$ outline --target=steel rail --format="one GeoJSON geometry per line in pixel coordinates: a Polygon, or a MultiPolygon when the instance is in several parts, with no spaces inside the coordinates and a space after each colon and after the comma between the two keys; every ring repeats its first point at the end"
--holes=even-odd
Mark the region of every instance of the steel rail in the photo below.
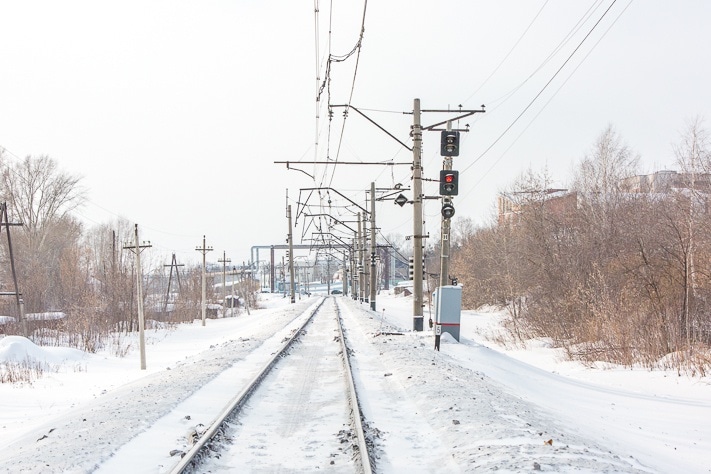
{"type": "Polygon", "coordinates": [[[345,336],[343,330],[341,316],[340,306],[337,301],[336,306],[338,327],[341,345],[341,352],[348,385],[349,398],[352,412],[352,417],[357,438],[357,445],[362,471],[365,474],[372,474],[373,470],[371,464],[370,455],[366,440],[362,422],[362,413],[361,413],[356,390],[349,359],[345,336]]]}
{"type": "Polygon", "coordinates": [[[198,466],[201,461],[202,453],[209,448],[209,444],[217,435],[221,433],[226,421],[246,402],[277,362],[291,346],[321,307],[327,298],[322,298],[318,305],[313,309],[311,314],[299,328],[251,381],[246,388],[237,395],[231,401],[215,419],[208,428],[202,435],[174,467],[170,470],[170,474],[181,474],[189,472],[198,466]]]}

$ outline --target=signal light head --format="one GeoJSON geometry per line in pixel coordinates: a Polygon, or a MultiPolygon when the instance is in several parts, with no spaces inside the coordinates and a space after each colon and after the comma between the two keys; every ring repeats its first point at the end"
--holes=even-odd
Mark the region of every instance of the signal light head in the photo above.
{"type": "Polygon", "coordinates": [[[441,209],[441,214],[444,218],[449,219],[454,216],[455,212],[454,206],[450,203],[446,202],[448,203],[444,203],[441,209]]]}
{"type": "Polygon", "coordinates": [[[441,156],[459,156],[459,151],[460,131],[453,131],[441,131],[441,148],[440,152],[441,156]]]}
{"type": "Polygon", "coordinates": [[[458,178],[459,172],[455,170],[440,170],[440,177],[439,181],[440,185],[439,194],[445,196],[454,196],[458,194],[458,178]]]}

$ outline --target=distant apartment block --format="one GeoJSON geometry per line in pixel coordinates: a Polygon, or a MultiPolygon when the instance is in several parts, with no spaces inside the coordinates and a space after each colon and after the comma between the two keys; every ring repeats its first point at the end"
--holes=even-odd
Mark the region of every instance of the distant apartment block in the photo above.
{"type": "MultiPolygon", "coordinates": [[[[562,217],[569,215],[578,208],[580,197],[579,193],[565,189],[550,189],[542,191],[507,193],[500,193],[497,203],[499,224],[505,223],[514,224],[518,222],[522,214],[533,205],[542,205],[555,216],[562,217]]],[[[631,194],[668,194],[674,191],[693,189],[705,195],[711,195],[711,173],[684,173],[668,170],[664,170],[645,175],[638,175],[623,179],[619,183],[619,190],[624,193],[631,194]]]]}
{"type": "Polygon", "coordinates": [[[701,192],[711,193],[711,174],[707,173],[680,173],[675,171],[665,170],[646,175],[640,175],[622,179],[619,185],[621,191],[628,193],[669,193],[674,190],[687,189],[695,189],[701,192]]]}
{"type": "Polygon", "coordinates": [[[510,193],[501,193],[498,197],[497,208],[498,206],[498,224],[506,223],[511,224],[517,223],[523,213],[532,206],[542,204],[546,210],[560,217],[564,216],[578,208],[578,192],[571,192],[566,189],[548,189],[543,191],[510,193]]]}

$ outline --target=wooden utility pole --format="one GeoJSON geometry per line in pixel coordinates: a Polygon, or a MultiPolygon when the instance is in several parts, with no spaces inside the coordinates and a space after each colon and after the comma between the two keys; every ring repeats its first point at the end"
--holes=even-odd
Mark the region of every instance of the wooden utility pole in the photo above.
{"type": "Polygon", "coordinates": [[[145,338],[145,320],[143,302],[143,284],[140,255],[143,249],[152,247],[150,242],[139,243],[139,239],[138,224],[135,224],[135,241],[133,246],[125,245],[124,249],[132,251],[136,257],[136,271],[137,293],[137,306],[138,312],[139,334],[140,362],[140,369],[145,371],[146,367],[145,338]]]}
{"type": "Polygon", "coordinates": [[[202,247],[196,247],[196,251],[202,252],[202,269],[201,290],[202,288],[201,297],[201,314],[202,326],[206,326],[206,258],[206,253],[214,249],[206,246],[206,240],[204,234],[202,247]]]}
{"type": "Polygon", "coordinates": [[[422,137],[421,118],[420,99],[414,99],[412,134],[413,144],[413,232],[413,300],[413,331],[423,331],[423,237],[422,174],[421,158],[422,146],[422,137]]]}

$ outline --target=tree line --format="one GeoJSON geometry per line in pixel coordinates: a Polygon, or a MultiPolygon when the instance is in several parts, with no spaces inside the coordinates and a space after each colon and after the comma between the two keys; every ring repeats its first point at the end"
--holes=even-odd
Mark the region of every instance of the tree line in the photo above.
{"type": "MultiPolygon", "coordinates": [[[[498,219],[486,226],[475,226],[469,218],[456,220],[450,250],[450,271],[463,285],[463,307],[470,309],[493,304],[508,308],[506,326],[514,342],[543,336],[565,350],[570,358],[591,362],[606,361],[630,366],[663,367],[704,374],[711,363],[711,156],[708,133],[698,119],[689,124],[674,149],[676,173],[654,175],[648,183],[639,172],[639,159],[611,126],[602,132],[588,154],[576,163],[566,190],[557,189],[548,170],[526,170],[500,195],[498,219]]],[[[0,201],[7,203],[9,218],[24,225],[11,228],[14,263],[27,314],[58,310],[68,315],[52,327],[31,328],[27,335],[44,344],[65,344],[93,352],[137,328],[136,273],[134,254],[123,250],[123,243],[133,241],[133,225],[121,219],[87,229],[72,214],[87,198],[79,177],[62,171],[54,159],[43,155],[12,162],[0,153],[0,201]]],[[[201,268],[195,266],[182,273],[180,291],[166,295],[163,262],[150,259],[142,259],[148,320],[167,324],[193,320],[201,311],[201,268]]],[[[0,232],[0,292],[12,291],[7,229],[0,232]]],[[[0,298],[0,315],[19,316],[15,300],[6,296],[0,298]]],[[[254,307],[256,290],[248,280],[238,285],[239,295],[254,307]]],[[[11,335],[24,332],[19,322],[1,325],[0,330],[11,335]]],[[[211,290],[210,299],[219,297],[211,290]]]]}
{"type": "Polygon", "coordinates": [[[563,348],[570,358],[592,363],[602,361],[629,366],[673,368],[702,376],[711,365],[711,158],[708,134],[699,118],[690,123],[674,148],[676,172],[662,172],[644,176],[639,174],[639,158],[610,126],[600,135],[589,153],[574,166],[572,179],[565,191],[553,188],[553,181],[547,170],[527,170],[500,195],[497,222],[477,228],[470,220],[459,220],[451,252],[451,271],[463,285],[463,306],[472,309],[490,303],[508,308],[506,326],[514,342],[536,337],[548,338],[556,347],[563,348]]]}
{"type": "MultiPolygon", "coordinates": [[[[6,203],[9,221],[23,225],[10,227],[12,256],[5,226],[0,230],[0,292],[14,293],[11,263],[15,266],[17,279],[26,314],[60,311],[67,316],[52,323],[33,324],[31,320],[23,327],[15,297],[0,296],[0,315],[13,317],[15,322],[0,325],[0,331],[9,334],[23,334],[42,344],[68,345],[93,352],[111,343],[118,352],[126,349],[117,338],[138,329],[138,317],[136,295],[136,267],[134,254],[123,249],[124,243],[133,241],[133,226],[123,218],[87,229],[72,213],[86,201],[86,192],[81,183],[81,177],[66,172],[59,168],[57,161],[47,156],[28,156],[22,160],[12,161],[0,151],[0,202],[6,203]]],[[[175,281],[169,295],[166,286],[164,263],[149,255],[142,257],[142,279],[147,289],[143,292],[147,319],[154,324],[168,324],[193,320],[201,314],[201,267],[193,266],[181,272],[180,287],[175,281]]],[[[236,285],[237,292],[243,302],[247,297],[254,308],[256,288],[248,279],[236,285]]],[[[221,296],[210,285],[208,299],[218,300],[221,296]]]]}

